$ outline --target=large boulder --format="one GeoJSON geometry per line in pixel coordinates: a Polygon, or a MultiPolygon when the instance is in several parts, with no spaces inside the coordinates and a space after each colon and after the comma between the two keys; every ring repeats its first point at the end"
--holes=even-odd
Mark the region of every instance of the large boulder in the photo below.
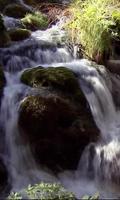
{"type": "Polygon", "coordinates": [[[46,166],[53,170],[57,171],[61,169],[75,169],[79,161],[81,155],[86,145],[92,142],[97,140],[99,133],[93,120],[86,100],[82,92],[79,87],[77,79],[71,70],[63,67],[53,68],[49,68],[45,69],[41,67],[36,68],[24,71],[21,80],[25,83],[29,85],[37,88],[39,94],[26,97],[21,103],[20,107],[19,122],[19,126],[24,140],[29,143],[33,154],[37,162],[46,166]]]}

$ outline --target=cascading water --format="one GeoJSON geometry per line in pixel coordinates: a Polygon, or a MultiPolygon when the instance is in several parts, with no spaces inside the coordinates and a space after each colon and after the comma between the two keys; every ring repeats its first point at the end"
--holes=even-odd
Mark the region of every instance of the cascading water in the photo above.
{"type": "MultiPolygon", "coordinates": [[[[106,84],[106,82],[95,67],[93,67],[91,62],[84,60],[74,60],[73,58],[64,46],[64,38],[65,36],[64,32],[57,25],[45,31],[39,31],[33,32],[31,38],[24,41],[24,43],[19,42],[15,43],[8,48],[0,49],[1,64],[5,67],[5,74],[7,82],[4,92],[4,96],[1,103],[0,122],[5,133],[5,139],[6,147],[4,151],[4,161],[9,172],[9,177],[13,190],[18,190],[26,186],[31,183],[35,183],[43,180],[56,181],[60,181],[79,197],[85,194],[92,194],[99,190],[101,197],[115,197],[120,194],[117,190],[115,185],[115,192],[113,189],[113,184],[111,188],[105,186],[103,190],[103,179],[106,183],[110,182],[111,184],[115,182],[120,183],[120,138],[119,134],[120,130],[119,115],[120,117],[119,111],[117,111],[113,102],[111,94],[106,84]],[[80,85],[88,101],[95,121],[101,133],[101,138],[97,144],[92,144],[88,146],[83,154],[76,172],[65,172],[59,175],[59,180],[43,170],[37,167],[30,153],[29,147],[24,144],[20,136],[17,124],[19,103],[25,96],[31,92],[28,87],[20,83],[20,79],[19,79],[21,71],[27,68],[39,65],[46,66],[55,66],[53,67],[61,66],[61,64],[71,69],[76,73],[80,83],[80,85]],[[63,45],[60,45],[62,41],[63,45]]],[[[6,21],[6,26],[10,27],[8,21],[6,21]]],[[[12,26],[16,25],[16,21],[12,26]]]]}

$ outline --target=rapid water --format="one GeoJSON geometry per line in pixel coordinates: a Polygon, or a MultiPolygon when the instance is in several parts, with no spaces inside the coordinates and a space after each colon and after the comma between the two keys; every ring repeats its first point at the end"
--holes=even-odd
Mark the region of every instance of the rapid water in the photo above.
{"type": "MultiPolygon", "coordinates": [[[[1,65],[4,66],[7,83],[4,91],[4,95],[2,100],[0,113],[1,125],[5,133],[5,137],[4,162],[6,164],[9,174],[9,180],[12,185],[12,190],[19,190],[31,183],[36,183],[41,181],[61,182],[71,191],[75,192],[76,196],[80,197],[86,194],[91,195],[98,191],[100,193],[100,197],[109,197],[107,198],[119,197],[120,193],[119,191],[120,177],[120,121],[119,123],[120,113],[116,108],[114,104],[110,90],[105,79],[101,74],[98,69],[94,67],[94,64],[86,60],[75,60],[76,55],[72,56],[65,46],[66,33],[61,29],[60,23],[57,25],[45,31],[37,31],[32,33],[31,37],[23,42],[17,42],[7,48],[0,49],[1,65]],[[84,152],[80,161],[78,168],[75,172],[69,172],[71,171],[61,173],[57,178],[53,176],[51,172],[47,172],[42,169],[37,167],[31,154],[28,146],[24,144],[20,136],[17,124],[19,105],[21,100],[31,92],[30,88],[20,83],[20,73],[26,68],[37,66],[37,65],[57,67],[63,65],[73,70],[77,75],[81,87],[87,99],[91,109],[93,117],[101,133],[101,137],[98,143],[89,145],[84,152]]],[[[7,17],[6,20],[6,26],[10,27],[7,17]]],[[[14,24],[16,27],[16,22],[14,24]]]]}

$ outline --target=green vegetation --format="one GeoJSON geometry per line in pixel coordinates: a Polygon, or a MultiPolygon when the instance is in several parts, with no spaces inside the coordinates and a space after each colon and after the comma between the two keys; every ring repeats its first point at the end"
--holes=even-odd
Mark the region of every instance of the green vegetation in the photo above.
{"type": "Polygon", "coordinates": [[[119,0],[84,0],[86,1],[78,0],[74,0],[69,9],[71,13],[71,17],[66,27],[68,30],[71,39],[73,43],[76,43],[81,44],[85,52],[85,53],[91,57],[102,54],[106,51],[110,50],[111,45],[111,41],[114,39],[120,39],[120,4],[119,0]]]}
{"type": "Polygon", "coordinates": [[[99,198],[99,193],[94,194],[96,195],[90,196],[86,195],[82,197],[82,200],[98,200],[99,198]]]}
{"type": "Polygon", "coordinates": [[[25,199],[25,196],[29,198],[30,199],[47,200],[51,199],[52,200],[75,200],[75,196],[70,192],[69,192],[63,188],[60,184],[41,183],[39,184],[37,184],[33,186],[29,185],[27,189],[24,190],[19,193],[14,193],[12,192],[8,198],[9,200],[13,199],[11,200],[16,200],[25,199]],[[23,196],[22,194],[24,194],[24,198],[23,196]]]}
{"type": "Polygon", "coordinates": [[[39,29],[43,30],[47,28],[48,26],[48,21],[47,16],[43,14],[40,12],[36,12],[33,14],[28,14],[21,20],[24,25],[25,26],[27,26],[25,27],[33,30],[34,29],[39,29]]]}

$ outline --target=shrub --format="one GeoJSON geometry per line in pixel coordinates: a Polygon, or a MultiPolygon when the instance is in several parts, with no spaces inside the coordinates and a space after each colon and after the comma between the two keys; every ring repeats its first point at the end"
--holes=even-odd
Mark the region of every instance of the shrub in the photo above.
{"type": "Polygon", "coordinates": [[[37,184],[33,186],[29,185],[27,189],[26,189],[20,193],[16,193],[12,192],[8,198],[10,200],[15,200],[24,199],[25,196],[29,198],[30,199],[48,200],[52,199],[53,200],[75,200],[75,196],[71,193],[67,191],[59,184],[41,183],[39,184],[37,184]],[[24,194],[24,197],[22,197],[22,194],[24,194]]]}
{"type": "Polygon", "coordinates": [[[33,14],[28,14],[21,20],[24,25],[28,28],[33,29],[46,29],[48,25],[48,20],[46,16],[47,15],[45,15],[40,12],[36,12],[33,14]]]}
{"type": "Polygon", "coordinates": [[[118,25],[118,23],[120,27],[120,13],[119,8],[120,10],[120,5],[119,0],[88,0],[84,1],[80,0],[74,0],[69,9],[72,15],[72,16],[66,27],[68,30],[70,36],[73,43],[81,43],[87,54],[91,57],[95,54],[100,53],[100,54],[107,50],[110,47],[111,43],[111,39],[119,37],[118,25]]]}

